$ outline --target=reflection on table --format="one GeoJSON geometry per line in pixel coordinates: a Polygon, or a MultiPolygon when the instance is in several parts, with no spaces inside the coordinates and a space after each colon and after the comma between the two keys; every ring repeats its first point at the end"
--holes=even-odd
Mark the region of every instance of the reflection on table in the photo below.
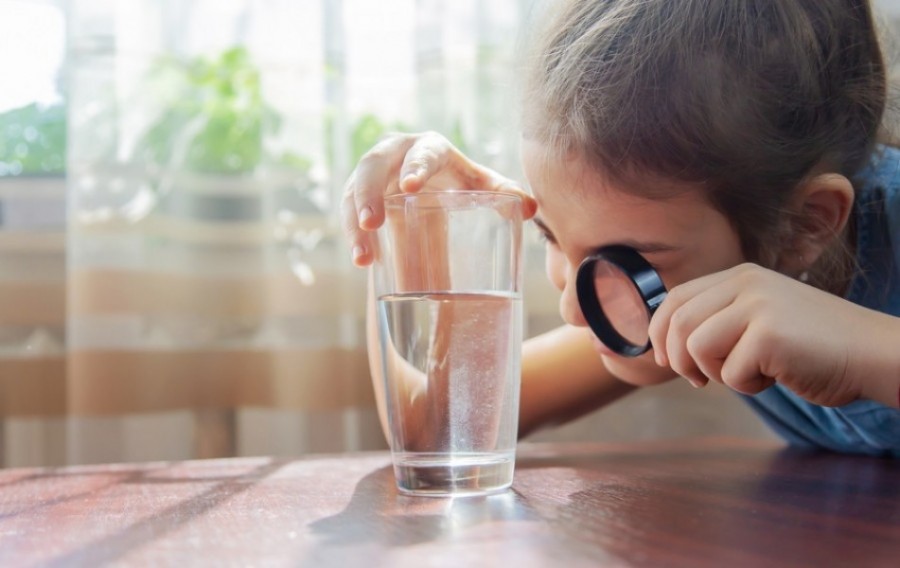
{"type": "Polygon", "coordinates": [[[577,444],[521,445],[513,490],[489,497],[446,499],[406,497],[396,492],[388,453],[378,452],[289,459],[253,458],[0,471],[0,565],[96,565],[107,562],[129,563],[346,566],[510,565],[763,566],[894,566],[900,546],[900,465],[890,460],[789,451],[770,444],[727,439],[621,445],[577,444]]]}

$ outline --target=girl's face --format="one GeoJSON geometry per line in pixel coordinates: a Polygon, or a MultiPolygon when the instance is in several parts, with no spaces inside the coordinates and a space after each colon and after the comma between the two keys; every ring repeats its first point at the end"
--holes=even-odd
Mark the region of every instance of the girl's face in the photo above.
{"type": "MultiPolygon", "coordinates": [[[[642,198],[613,185],[578,157],[550,158],[542,146],[534,141],[524,140],[522,154],[524,169],[538,204],[535,222],[547,240],[546,271],[551,282],[561,291],[560,311],[565,323],[577,326],[587,326],[578,303],[575,287],[575,276],[580,263],[600,247],[614,244],[627,245],[638,251],[659,273],[668,289],[695,278],[731,267],[745,261],[737,233],[725,217],[705,201],[699,190],[688,186],[668,185],[670,197],[659,199],[642,198]]],[[[597,349],[604,355],[615,355],[597,341],[597,349]]]]}

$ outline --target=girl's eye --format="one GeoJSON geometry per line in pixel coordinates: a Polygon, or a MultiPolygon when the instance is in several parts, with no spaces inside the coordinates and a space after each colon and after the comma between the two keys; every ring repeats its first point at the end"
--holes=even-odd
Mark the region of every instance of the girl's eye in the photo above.
{"type": "Polygon", "coordinates": [[[547,244],[556,245],[556,241],[553,236],[548,233],[544,231],[539,230],[538,233],[541,241],[547,244]]]}

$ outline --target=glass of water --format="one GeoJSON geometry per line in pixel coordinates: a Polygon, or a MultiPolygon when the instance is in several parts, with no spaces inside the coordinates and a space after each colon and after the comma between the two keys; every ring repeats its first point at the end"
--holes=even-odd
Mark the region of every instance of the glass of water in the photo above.
{"type": "Polygon", "coordinates": [[[453,496],[486,494],[504,490],[512,484],[517,435],[522,333],[522,199],[514,195],[489,191],[449,190],[388,196],[385,201],[386,220],[379,232],[374,270],[383,383],[395,475],[400,492],[419,495],[453,496]]]}

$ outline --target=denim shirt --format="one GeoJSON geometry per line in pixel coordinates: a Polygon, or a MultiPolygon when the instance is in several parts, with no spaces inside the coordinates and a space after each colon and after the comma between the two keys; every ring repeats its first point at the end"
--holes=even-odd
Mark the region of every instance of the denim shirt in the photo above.
{"type": "MultiPolygon", "coordinates": [[[[856,178],[857,190],[853,213],[857,224],[857,260],[859,268],[852,281],[846,299],[860,305],[885,313],[900,317],[900,150],[882,146],[856,178]]],[[[900,457],[900,411],[872,401],[861,400],[839,407],[822,407],[806,401],[781,385],[777,384],[758,395],[743,397],[765,422],[792,445],[824,449],[847,453],[900,457]]],[[[896,347],[900,351],[900,336],[896,347]]]]}

